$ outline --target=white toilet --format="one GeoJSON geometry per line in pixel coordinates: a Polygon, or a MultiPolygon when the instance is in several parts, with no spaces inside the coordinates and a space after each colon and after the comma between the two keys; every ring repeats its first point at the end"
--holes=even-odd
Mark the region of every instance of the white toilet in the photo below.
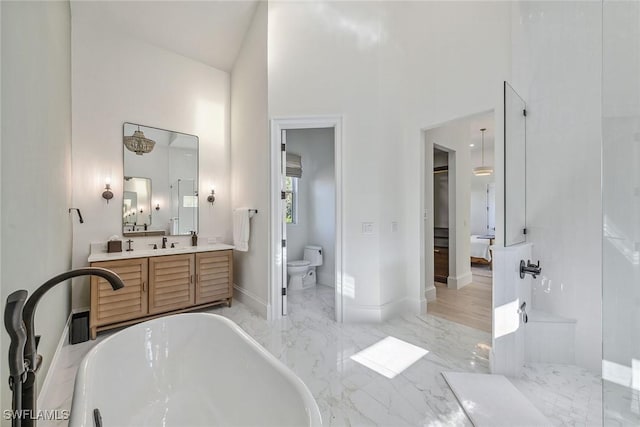
{"type": "Polygon", "coordinates": [[[288,286],[287,286],[289,290],[299,290],[313,286],[316,284],[316,267],[322,265],[323,261],[322,248],[319,246],[313,246],[305,246],[304,251],[303,260],[291,261],[287,262],[287,272],[289,277],[288,286]]]}

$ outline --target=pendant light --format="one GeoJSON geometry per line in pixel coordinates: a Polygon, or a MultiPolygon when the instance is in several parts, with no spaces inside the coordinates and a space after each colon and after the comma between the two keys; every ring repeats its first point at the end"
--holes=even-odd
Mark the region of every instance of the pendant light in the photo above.
{"type": "Polygon", "coordinates": [[[125,136],[123,142],[127,149],[133,152],[137,155],[140,155],[150,153],[153,149],[156,142],[145,137],[144,133],[140,130],[140,126],[138,126],[138,130],[134,131],[133,136],[125,136]]]}
{"type": "Polygon", "coordinates": [[[491,175],[494,171],[492,166],[486,165],[485,166],[484,157],[484,132],[486,131],[486,127],[479,130],[482,132],[482,143],[481,147],[482,153],[482,161],[480,166],[473,168],[473,172],[475,176],[486,176],[491,175]]]}

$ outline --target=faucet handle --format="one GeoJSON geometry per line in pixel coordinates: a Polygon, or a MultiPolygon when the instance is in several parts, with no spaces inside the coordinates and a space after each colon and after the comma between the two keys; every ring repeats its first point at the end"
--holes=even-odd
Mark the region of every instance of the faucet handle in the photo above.
{"type": "Polygon", "coordinates": [[[178,245],[178,242],[172,242],[170,247],[173,248],[177,247],[175,246],[178,245]]]}
{"type": "Polygon", "coordinates": [[[11,339],[9,349],[9,359],[10,381],[16,382],[18,380],[22,381],[22,378],[27,369],[25,365],[24,352],[27,339],[27,334],[26,327],[23,320],[23,310],[28,294],[26,290],[19,290],[12,293],[8,296],[4,314],[4,319],[5,327],[11,339]]]}

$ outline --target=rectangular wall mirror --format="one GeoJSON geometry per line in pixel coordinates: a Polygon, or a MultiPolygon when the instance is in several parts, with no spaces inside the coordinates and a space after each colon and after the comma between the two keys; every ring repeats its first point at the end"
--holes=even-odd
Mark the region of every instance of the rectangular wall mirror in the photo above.
{"type": "Polygon", "coordinates": [[[122,220],[124,236],[156,235],[188,235],[193,231],[198,231],[198,136],[125,122],[123,129],[123,161],[124,167],[122,220]]]}

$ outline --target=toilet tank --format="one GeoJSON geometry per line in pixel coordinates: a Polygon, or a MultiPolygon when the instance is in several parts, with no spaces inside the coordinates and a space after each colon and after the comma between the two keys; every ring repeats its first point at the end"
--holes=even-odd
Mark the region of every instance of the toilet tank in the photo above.
{"type": "Polygon", "coordinates": [[[310,266],[318,266],[322,265],[323,261],[322,248],[319,246],[305,246],[303,259],[310,261],[310,266]]]}

